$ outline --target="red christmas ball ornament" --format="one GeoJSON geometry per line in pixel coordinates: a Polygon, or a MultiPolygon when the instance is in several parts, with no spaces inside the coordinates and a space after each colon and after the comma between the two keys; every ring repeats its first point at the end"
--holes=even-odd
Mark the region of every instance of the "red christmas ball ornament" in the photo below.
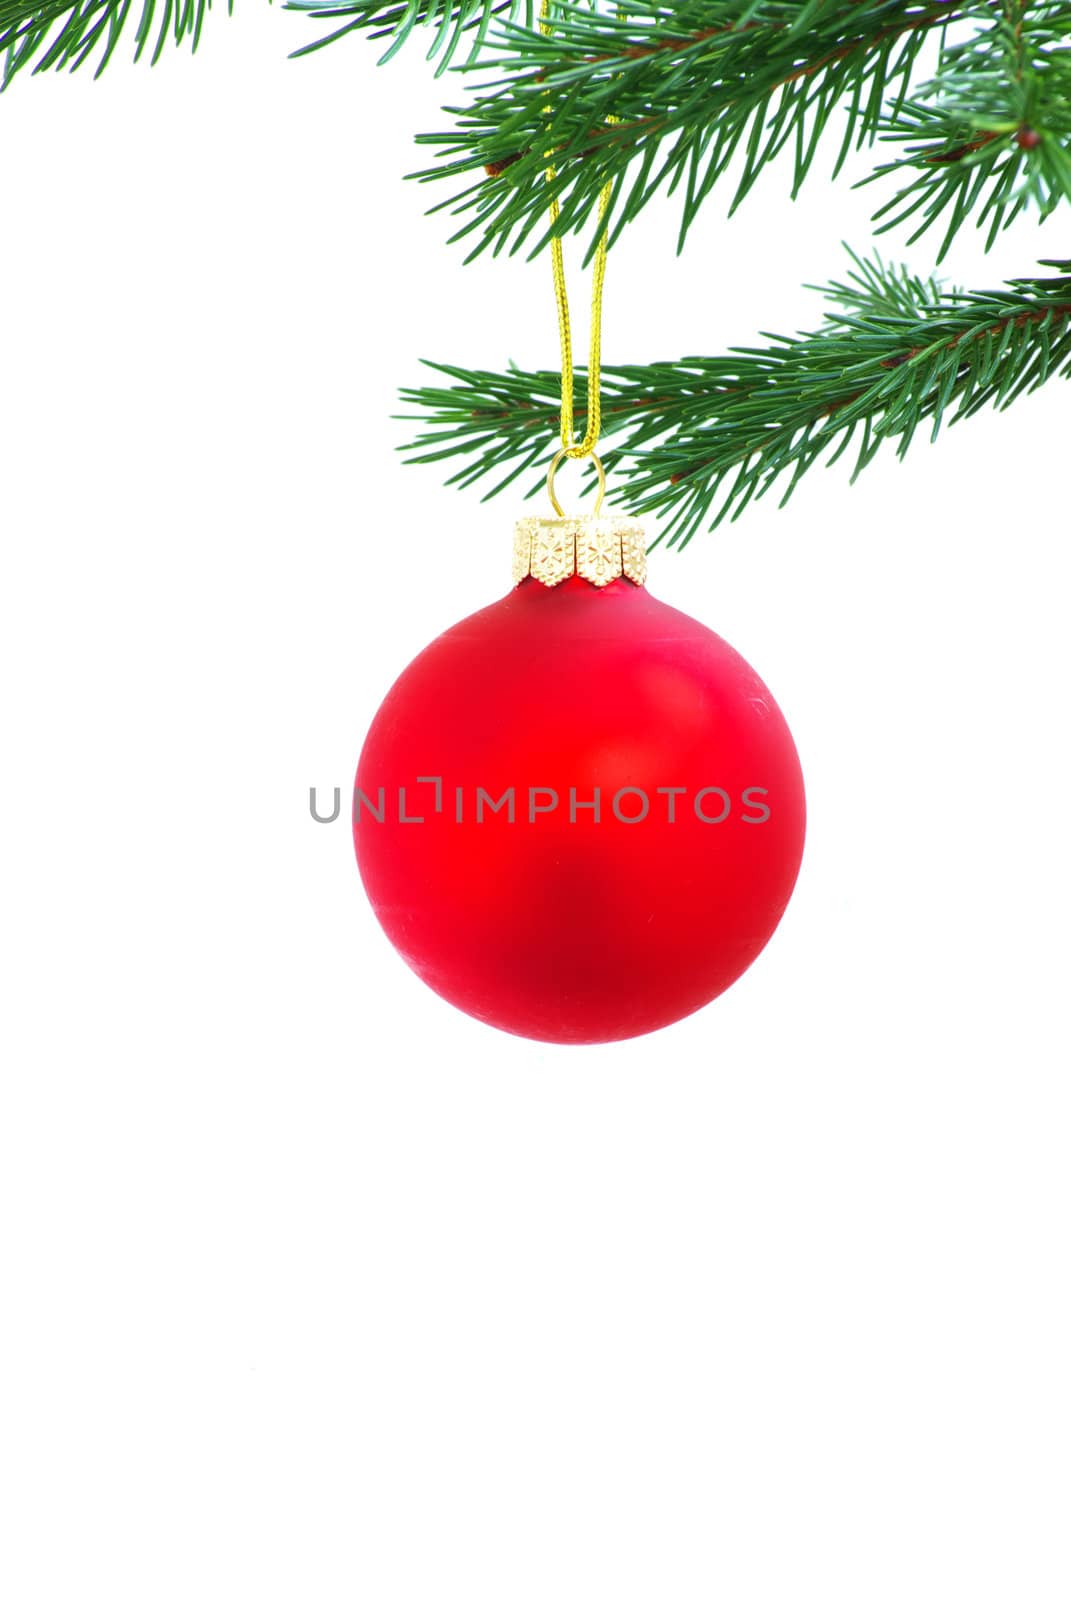
{"type": "Polygon", "coordinates": [[[644,586],[643,531],[621,517],[527,518],[517,525],[513,591],[444,632],[406,668],[387,695],[364,742],[354,789],[353,828],[358,865],[369,899],[387,935],[413,970],[442,997],[479,1020],[514,1034],[557,1043],[614,1042],[661,1028],[703,1007],[735,981],[758,956],[779,922],[798,876],[805,831],[804,786],[792,735],[769,691],[740,655],[703,624],[652,597],[644,586]]]}

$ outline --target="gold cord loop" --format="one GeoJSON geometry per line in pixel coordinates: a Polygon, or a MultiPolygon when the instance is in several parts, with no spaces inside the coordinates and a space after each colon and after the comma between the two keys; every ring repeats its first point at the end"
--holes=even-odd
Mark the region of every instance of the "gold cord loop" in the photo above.
{"type": "MultiPolygon", "coordinates": [[[[547,488],[552,507],[559,519],[566,515],[559,501],[554,487],[557,468],[563,460],[570,456],[571,452],[563,447],[554,456],[547,474],[547,488]]],[[[590,450],[588,454],[596,469],[599,485],[592,515],[597,517],[602,507],[606,488],[606,477],[604,468],[600,458],[594,450],[590,450]]]]}
{"type": "MultiPolygon", "coordinates": [[[[608,181],[600,193],[598,217],[600,231],[594,259],[589,352],[587,425],[582,441],[574,440],[574,378],[571,323],[565,277],[562,238],[555,233],[550,240],[554,285],[559,327],[562,372],[560,422],[561,454],[577,460],[594,454],[601,430],[601,328],[603,289],[607,252],[606,215],[613,183],[608,181]]],[[[552,32],[549,17],[551,0],[541,0],[540,29],[545,36],[552,32]]],[[[552,197],[549,210],[552,227],[560,218],[560,204],[556,197],[552,197]]],[[[553,165],[547,164],[546,181],[553,184],[556,174],[553,165]]],[[[559,456],[552,465],[548,479],[550,488],[559,456]]],[[[602,467],[598,464],[601,486],[605,483],[602,467]]],[[[552,502],[559,511],[551,489],[552,502]]]]}

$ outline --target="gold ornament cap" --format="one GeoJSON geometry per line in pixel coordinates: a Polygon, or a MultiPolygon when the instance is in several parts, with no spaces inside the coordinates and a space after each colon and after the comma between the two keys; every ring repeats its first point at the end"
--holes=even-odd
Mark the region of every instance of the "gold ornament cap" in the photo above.
{"type": "Polygon", "coordinates": [[[598,490],[593,513],[566,517],[554,489],[557,467],[572,452],[563,446],[552,460],[547,476],[547,490],[556,516],[552,518],[529,517],[518,520],[514,535],[512,572],[515,585],[530,577],[550,588],[575,574],[600,588],[623,576],[638,585],[644,585],[646,576],[646,538],[641,524],[621,515],[600,515],[607,481],[600,457],[592,450],[585,452],[598,474],[598,490]]]}
{"type": "Polygon", "coordinates": [[[622,516],[583,515],[567,517],[528,517],[518,520],[514,532],[512,575],[515,585],[530,577],[550,588],[575,574],[600,588],[623,576],[639,586],[646,583],[646,538],[641,524],[622,516]]]}

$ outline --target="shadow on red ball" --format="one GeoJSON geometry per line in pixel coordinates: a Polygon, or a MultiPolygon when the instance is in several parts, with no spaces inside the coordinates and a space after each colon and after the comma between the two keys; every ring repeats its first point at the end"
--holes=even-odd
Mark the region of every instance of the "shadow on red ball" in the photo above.
{"type": "Polygon", "coordinates": [[[445,999],[482,1022],[536,1040],[578,1044],[621,1040],[662,1028],[707,1004],[734,982],[764,948],[782,916],[798,875],[805,832],[804,783],[791,733],[768,690],[744,659],[711,630],[622,577],[599,590],[575,575],[549,590],[529,577],[502,599],[445,631],[408,666],[386,696],[365,741],[356,776],[353,817],[357,861],[368,896],[385,933],[415,972],[445,999]]]}

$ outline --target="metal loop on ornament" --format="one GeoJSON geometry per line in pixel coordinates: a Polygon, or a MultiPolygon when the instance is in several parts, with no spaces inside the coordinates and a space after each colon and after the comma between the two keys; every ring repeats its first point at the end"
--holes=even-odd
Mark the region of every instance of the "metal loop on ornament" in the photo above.
{"type": "MultiPolygon", "coordinates": [[[[557,497],[554,486],[557,469],[561,462],[572,453],[568,448],[560,448],[550,464],[547,476],[547,490],[553,509],[560,519],[566,515],[557,497]]],[[[598,454],[593,450],[587,453],[597,472],[599,485],[592,515],[598,516],[602,506],[606,488],[606,474],[598,454]]],[[[573,459],[584,459],[578,456],[573,459]]]]}

